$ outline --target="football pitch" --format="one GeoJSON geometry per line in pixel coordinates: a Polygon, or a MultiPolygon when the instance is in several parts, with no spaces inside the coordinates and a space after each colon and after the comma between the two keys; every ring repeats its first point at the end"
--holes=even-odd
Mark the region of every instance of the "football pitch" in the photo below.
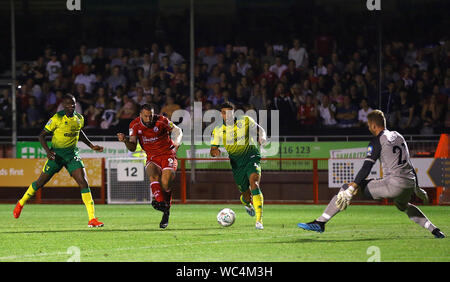
{"type": "MultiPolygon", "coordinates": [[[[187,205],[175,204],[172,208],[169,226],[164,231],[159,228],[161,214],[149,205],[96,205],[96,214],[106,225],[102,228],[88,228],[86,211],[84,205],[26,205],[19,220],[12,217],[13,204],[2,204],[0,208],[0,262],[27,262],[31,261],[50,262],[78,261],[85,262],[279,262],[326,262],[349,261],[364,262],[373,260],[385,262],[394,261],[424,261],[428,262],[450,261],[450,239],[436,239],[426,230],[415,224],[393,206],[372,206],[352,205],[329,222],[324,233],[307,232],[298,228],[296,223],[312,221],[322,213],[325,205],[264,205],[264,230],[255,230],[254,219],[248,216],[241,205],[187,205]],[[226,206],[236,211],[236,222],[230,227],[220,227],[216,220],[216,213],[226,206]]],[[[450,232],[450,206],[420,206],[429,219],[448,236],[450,232]]]]}

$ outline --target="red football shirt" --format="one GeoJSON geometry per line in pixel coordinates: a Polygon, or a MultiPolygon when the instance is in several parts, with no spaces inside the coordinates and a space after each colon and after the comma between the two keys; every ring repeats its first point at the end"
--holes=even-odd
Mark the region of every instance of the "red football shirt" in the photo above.
{"type": "Polygon", "coordinates": [[[132,136],[137,136],[137,137],[142,148],[146,153],[148,158],[149,158],[161,155],[171,155],[175,154],[174,148],[175,148],[173,141],[170,137],[170,133],[172,130],[174,125],[169,119],[165,117],[160,115],[155,115],[156,121],[152,126],[153,127],[148,127],[142,122],[140,117],[138,117],[131,122],[129,128],[129,135],[132,136]]]}

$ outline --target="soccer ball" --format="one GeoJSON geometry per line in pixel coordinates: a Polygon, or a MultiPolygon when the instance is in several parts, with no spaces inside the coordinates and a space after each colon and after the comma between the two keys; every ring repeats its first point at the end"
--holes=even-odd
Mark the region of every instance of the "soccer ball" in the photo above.
{"type": "Polygon", "coordinates": [[[217,215],[217,220],[220,225],[226,227],[230,226],[234,223],[236,216],[234,211],[228,208],[223,208],[217,215]]]}

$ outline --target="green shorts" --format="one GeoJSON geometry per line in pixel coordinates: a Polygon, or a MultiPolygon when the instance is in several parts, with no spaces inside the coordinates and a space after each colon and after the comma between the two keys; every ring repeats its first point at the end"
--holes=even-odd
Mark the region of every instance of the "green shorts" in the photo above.
{"type": "Polygon", "coordinates": [[[259,156],[256,156],[249,158],[246,162],[233,167],[233,164],[232,167],[233,176],[240,192],[243,193],[250,189],[250,184],[249,179],[251,174],[256,173],[260,175],[261,175],[261,171],[260,158],[259,156]]]}
{"type": "Polygon", "coordinates": [[[44,166],[42,171],[47,174],[52,175],[59,172],[64,166],[71,176],[73,171],[79,168],[85,168],[84,164],[80,157],[78,152],[78,148],[74,148],[72,149],[50,149],[55,152],[56,156],[54,160],[47,160],[44,166]]]}

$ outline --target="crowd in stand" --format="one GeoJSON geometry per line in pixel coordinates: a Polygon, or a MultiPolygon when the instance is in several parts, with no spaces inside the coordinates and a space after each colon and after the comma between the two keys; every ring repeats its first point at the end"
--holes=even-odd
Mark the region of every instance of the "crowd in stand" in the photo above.
{"type": "MultiPolygon", "coordinates": [[[[450,118],[448,111],[450,100],[450,40],[444,40],[434,45],[419,46],[414,43],[393,41],[384,44],[382,52],[382,82],[378,83],[377,52],[373,46],[367,46],[363,36],[357,36],[350,48],[343,48],[331,37],[318,37],[310,47],[296,38],[285,45],[275,45],[267,43],[263,46],[211,46],[197,49],[194,68],[195,86],[195,101],[202,102],[203,110],[217,108],[222,102],[231,102],[243,110],[279,110],[280,120],[280,133],[286,135],[322,131],[328,128],[361,128],[365,126],[367,114],[373,109],[379,108],[386,113],[389,128],[412,134],[437,134],[449,129],[450,118]],[[381,97],[377,94],[381,86],[381,97]]],[[[102,129],[127,128],[130,121],[138,115],[140,104],[151,103],[157,105],[158,112],[170,118],[176,109],[190,109],[190,74],[189,62],[170,45],[160,46],[155,43],[146,50],[81,46],[76,52],[53,50],[49,45],[33,63],[23,63],[17,77],[17,96],[18,124],[21,129],[41,128],[54,113],[61,110],[61,97],[66,93],[72,93],[78,100],[76,111],[84,115],[86,128],[102,129]]],[[[5,88],[0,95],[0,127],[11,127],[11,91],[5,88]]]]}

